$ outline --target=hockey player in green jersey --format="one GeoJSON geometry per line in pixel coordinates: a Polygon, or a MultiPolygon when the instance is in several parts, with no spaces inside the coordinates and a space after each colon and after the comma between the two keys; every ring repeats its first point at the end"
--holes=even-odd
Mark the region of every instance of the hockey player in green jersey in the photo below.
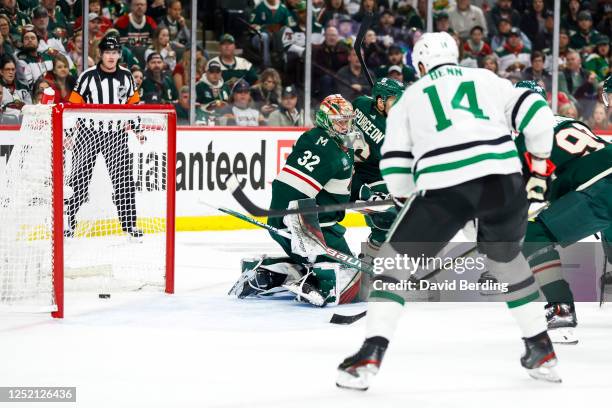
{"type": "MultiPolygon", "coordinates": [[[[354,113],[351,103],[339,95],[330,95],[323,100],[315,118],[315,127],[307,131],[299,137],[279,174],[272,184],[272,194],[271,209],[287,209],[293,200],[314,198],[319,205],[349,202],[350,197],[353,160],[352,138],[359,134],[353,130],[354,113]]],[[[265,259],[258,265],[247,269],[231,292],[240,297],[266,294],[282,285],[287,290],[296,294],[297,298],[318,306],[327,304],[350,303],[359,291],[359,274],[356,269],[346,267],[338,263],[328,262],[321,254],[315,258],[293,250],[291,240],[276,235],[272,235],[289,257],[281,259],[265,259]]],[[[345,228],[338,223],[344,218],[344,211],[319,214],[319,222],[327,246],[344,253],[352,253],[344,238],[345,228]]],[[[289,223],[288,218],[270,217],[267,222],[276,228],[285,229],[289,223]]]]}
{"type": "MultiPolygon", "coordinates": [[[[372,90],[372,96],[360,96],[353,101],[353,106],[355,113],[355,126],[363,135],[361,146],[355,146],[355,171],[353,176],[351,192],[351,201],[360,200],[374,200],[378,198],[385,198],[388,193],[386,186],[382,178],[379,167],[381,156],[380,150],[385,136],[387,113],[404,91],[404,84],[390,78],[384,78],[377,81],[372,90]]],[[[376,248],[384,241],[387,232],[397,215],[397,211],[394,207],[384,210],[374,207],[374,212],[370,212],[365,216],[367,225],[372,229],[368,239],[369,244],[376,248]]]]}
{"type": "MultiPolygon", "coordinates": [[[[528,224],[523,251],[547,300],[547,317],[549,332],[553,341],[567,343],[577,342],[572,329],[577,324],[574,307],[573,296],[568,283],[563,279],[561,260],[555,245],[565,247],[600,231],[608,260],[612,260],[612,223],[612,144],[594,135],[587,125],[579,121],[556,115],[553,146],[551,160],[555,167],[554,177],[550,183],[536,180],[527,185],[529,198],[533,201],[547,201],[551,204],[528,224]]],[[[522,81],[516,84],[516,88],[528,88],[546,98],[545,91],[533,81],[522,81]]],[[[528,164],[525,159],[525,140],[523,135],[519,134],[515,141],[525,168],[528,164]]]]}

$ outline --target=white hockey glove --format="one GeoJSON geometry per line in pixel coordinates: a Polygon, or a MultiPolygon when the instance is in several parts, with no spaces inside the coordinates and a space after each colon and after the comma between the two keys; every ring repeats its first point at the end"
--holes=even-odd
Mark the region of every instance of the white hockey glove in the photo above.
{"type": "Polygon", "coordinates": [[[546,194],[551,180],[551,176],[555,170],[555,166],[549,158],[541,158],[527,152],[525,154],[525,160],[530,172],[528,179],[526,181],[526,185],[527,197],[530,202],[542,202],[546,201],[546,194]]]}

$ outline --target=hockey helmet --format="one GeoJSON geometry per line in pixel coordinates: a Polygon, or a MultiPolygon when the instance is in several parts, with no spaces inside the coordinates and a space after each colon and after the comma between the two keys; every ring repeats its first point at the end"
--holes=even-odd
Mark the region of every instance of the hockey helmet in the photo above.
{"type": "Polygon", "coordinates": [[[105,51],[109,51],[116,50],[120,52],[121,50],[121,46],[117,37],[113,36],[105,36],[105,37],[101,39],[98,46],[101,53],[105,51]]]}
{"type": "Polygon", "coordinates": [[[421,36],[414,46],[412,53],[412,63],[417,73],[420,73],[419,64],[423,65],[427,72],[438,66],[445,64],[457,64],[459,53],[456,41],[451,35],[445,32],[438,32],[434,33],[426,33],[421,36]]]}
{"type": "Polygon", "coordinates": [[[394,96],[398,99],[402,94],[404,90],[404,84],[394,79],[390,78],[382,78],[376,82],[372,90],[372,96],[376,101],[379,97],[385,102],[389,96],[394,96]]]}
{"type": "Polygon", "coordinates": [[[545,89],[541,86],[535,81],[531,80],[522,80],[524,81],[520,81],[515,84],[515,88],[524,88],[529,89],[538,94],[545,100],[547,100],[547,95],[545,89]]]}
{"type": "Polygon", "coordinates": [[[606,107],[609,107],[609,99],[612,95],[612,75],[610,75],[604,80],[603,87],[603,92],[602,96],[603,102],[606,107]]]}
{"type": "Polygon", "coordinates": [[[339,94],[334,94],[328,96],[322,101],[315,117],[315,122],[316,126],[323,129],[335,140],[342,145],[346,145],[348,136],[353,130],[352,122],[354,117],[353,105],[339,94]]]}

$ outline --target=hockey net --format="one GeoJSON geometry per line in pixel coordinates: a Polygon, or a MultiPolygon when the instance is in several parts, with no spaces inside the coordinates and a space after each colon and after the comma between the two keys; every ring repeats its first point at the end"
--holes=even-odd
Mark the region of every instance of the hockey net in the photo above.
{"type": "Polygon", "coordinates": [[[24,107],[22,124],[17,139],[0,180],[0,308],[15,311],[51,311],[54,317],[63,317],[64,291],[89,291],[101,294],[122,290],[140,290],[155,287],[172,294],[174,285],[174,257],[175,135],[175,113],[171,106],[61,105],[32,105],[24,107]]]}

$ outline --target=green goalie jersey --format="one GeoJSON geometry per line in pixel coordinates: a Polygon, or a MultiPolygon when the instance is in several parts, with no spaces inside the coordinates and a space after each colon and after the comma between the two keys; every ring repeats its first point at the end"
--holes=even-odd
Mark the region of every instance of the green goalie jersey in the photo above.
{"type": "MultiPolygon", "coordinates": [[[[315,198],[319,205],[331,204],[348,202],[350,196],[351,180],[353,169],[353,151],[341,146],[330,137],[323,129],[316,127],[301,135],[292,150],[279,174],[272,184],[272,200],[270,208],[275,209],[287,209],[290,201],[307,198],[315,198]]],[[[330,226],[344,219],[344,211],[318,214],[321,227],[330,226]]],[[[270,218],[269,223],[278,227],[282,222],[282,218],[270,218]]]]}
{"type": "Polygon", "coordinates": [[[369,96],[360,96],[353,101],[353,106],[355,113],[355,118],[354,123],[362,133],[369,148],[369,154],[365,160],[355,164],[355,172],[359,174],[359,178],[366,183],[371,183],[382,179],[379,166],[381,155],[380,151],[384,140],[386,125],[386,117],[377,110],[375,100],[369,96]]]}
{"type": "MultiPolygon", "coordinates": [[[[554,131],[554,141],[550,159],[556,167],[554,180],[551,184],[547,199],[553,201],[567,193],[575,190],[586,183],[592,183],[612,173],[612,145],[594,134],[586,125],[579,121],[561,116],[556,116],[556,125],[554,131]]],[[[515,140],[524,168],[526,168],[525,157],[526,148],[524,138],[522,134],[515,140]]]]}

